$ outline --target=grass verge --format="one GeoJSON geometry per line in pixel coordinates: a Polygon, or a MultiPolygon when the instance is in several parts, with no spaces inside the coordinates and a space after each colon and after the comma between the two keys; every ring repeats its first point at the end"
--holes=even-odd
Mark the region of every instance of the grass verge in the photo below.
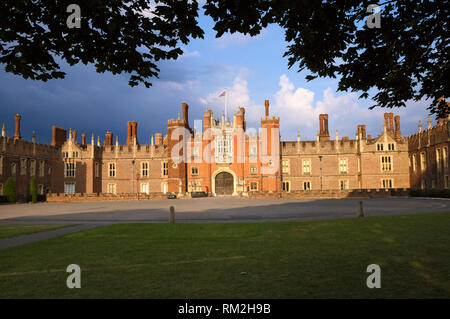
{"type": "Polygon", "coordinates": [[[0,251],[0,298],[245,298],[450,298],[450,213],[436,214],[373,217],[316,221],[236,224],[123,224],[97,228],[23,246],[0,251]],[[367,289],[366,280],[369,275],[366,271],[368,264],[381,265],[381,289],[367,289]],[[70,264],[78,264],[81,268],[81,289],[68,289],[66,267],[70,264]]]}

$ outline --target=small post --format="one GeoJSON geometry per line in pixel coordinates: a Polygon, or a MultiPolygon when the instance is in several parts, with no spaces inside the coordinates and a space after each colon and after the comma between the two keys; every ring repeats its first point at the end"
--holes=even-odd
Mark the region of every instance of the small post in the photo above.
{"type": "Polygon", "coordinates": [[[359,201],[358,206],[358,217],[364,217],[363,205],[362,201],[359,201]]]}
{"type": "Polygon", "coordinates": [[[174,206],[170,206],[169,217],[169,222],[170,224],[174,224],[175,222],[175,211],[174,206]]]}

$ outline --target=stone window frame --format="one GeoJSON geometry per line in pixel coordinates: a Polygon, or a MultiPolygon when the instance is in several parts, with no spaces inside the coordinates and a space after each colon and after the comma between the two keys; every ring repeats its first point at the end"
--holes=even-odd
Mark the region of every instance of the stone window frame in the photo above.
{"type": "Polygon", "coordinates": [[[146,195],[150,194],[150,184],[147,182],[142,182],[144,183],[140,183],[140,193],[143,194],[148,194],[146,195]]]}
{"type": "Polygon", "coordinates": [[[282,184],[282,191],[289,193],[291,190],[291,182],[289,181],[283,181],[282,184]],[[286,188],[286,184],[287,186],[287,191],[286,188]]]}
{"type": "Polygon", "coordinates": [[[141,178],[149,178],[150,176],[150,165],[149,161],[144,161],[140,162],[140,174],[141,178]]]}
{"type": "Polygon", "coordinates": [[[20,175],[22,176],[26,176],[27,172],[27,159],[25,158],[21,158],[20,161],[20,175]]]}
{"type": "Polygon", "coordinates": [[[310,158],[306,158],[302,159],[302,173],[306,175],[310,175],[312,171],[312,162],[310,158]],[[306,165],[309,169],[310,170],[306,171],[305,170],[305,163],[309,163],[309,165],[306,165]]]}
{"type": "Polygon", "coordinates": [[[100,164],[97,160],[94,165],[94,168],[95,178],[99,178],[100,176],[100,164]]]}
{"type": "Polygon", "coordinates": [[[381,188],[386,189],[396,188],[394,186],[394,179],[392,178],[382,178],[381,181],[381,188]],[[386,185],[386,181],[389,184],[391,185],[386,185]]]}
{"type": "Polygon", "coordinates": [[[338,171],[339,169],[339,174],[347,174],[348,172],[348,158],[339,158],[339,164],[338,171]],[[345,170],[342,170],[342,166],[343,168],[341,161],[344,161],[345,165],[344,163],[345,170]]]}
{"type": "Polygon", "coordinates": [[[384,151],[384,143],[377,143],[376,145],[377,151],[384,151]]]}
{"type": "Polygon", "coordinates": [[[381,155],[380,158],[380,171],[384,173],[389,172],[393,172],[394,170],[393,160],[393,156],[389,155],[381,155]],[[383,160],[385,159],[390,159],[387,161],[383,160]]]}
{"type": "Polygon", "coordinates": [[[304,191],[311,191],[312,189],[312,182],[309,180],[305,180],[304,182],[303,180],[302,187],[304,191]],[[310,187],[305,187],[308,185],[310,187]],[[309,184],[306,184],[307,183],[309,184]]]}
{"type": "Polygon", "coordinates": [[[425,152],[421,152],[420,154],[420,158],[421,170],[422,172],[426,171],[427,167],[427,161],[426,154],[425,152]]]}
{"type": "Polygon", "coordinates": [[[443,151],[442,153],[444,165],[444,168],[448,168],[448,147],[444,146],[446,147],[443,147],[443,151]]]}
{"type": "Polygon", "coordinates": [[[41,160],[39,163],[39,177],[44,177],[45,175],[45,161],[41,160]]]}
{"type": "Polygon", "coordinates": [[[107,186],[107,193],[110,194],[116,195],[117,193],[117,184],[115,183],[108,183],[107,186]]]}
{"type": "Polygon", "coordinates": [[[164,161],[161,163],[162,177],[168,177],[169,164],[168,161],[164,161]]]}
{"type": "Polygon", "coordinates": [[[111,178],[116,178],[117,176],[117,166],[116,162],[109,162],[108,165],[108,177],[111,178]]]}
{"type": "Polygon", "coordinates": [[[30,162],[30,175],[31,177],[35,177],[36,175],[36,161],[35,159],[31,159],[30,162]]]}
{"type": "Polygon", "coordinates": [[[64,163],[64,177],[67,178],[75,178],[76,176],[76,163],[74,162],[68,162],[64,163]]]}
{"type": "Polygon", "coordinates": [[[258,182],[252,181],[250,183],[250,191],[258,191],[259,189],[258,182]],[[256,188],[251,187],[254,185],[256,185],[256,188]]]}
{"type": "Polygon", "coordinates": [[[339,190],[346,190],[350,189],[349,186],[349,180],[347,179],[340,179],[339,182],[339,190]],[[343,182],[345,183],[345,187],[343,189],[341,183],[343,182]]]}
{"type": "Polygon", "coordinates": [[[290,159],[282,159],[282,174],[290,174],[290,159]],[[286,166],[285,164],[286,162],[286,166]]]}
{"type": "Polygon", "coordinates": [[[199,167],[197,166],[191,166],[191,176],[198,176],[199,174],[199,167]]]}
{"type": "Polygon", "coordinates": [[[257,165],[251,165],[250,168],[250,175],[257,175],[258,173],[258,169],[257,165]]]}

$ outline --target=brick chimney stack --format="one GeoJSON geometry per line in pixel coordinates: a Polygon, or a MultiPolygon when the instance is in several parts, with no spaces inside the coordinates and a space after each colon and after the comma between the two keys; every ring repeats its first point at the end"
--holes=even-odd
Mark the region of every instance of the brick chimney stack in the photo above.
{"type": "Polygon", "coordinates": [[[396,139],[401,139],[400,122],[400,117],[401,116],[397,115],[395,117],[395,134],[394,134],[396,139]]]}
{"type": "Polygon", "coordinates": [[[358,134],[358,137],[361,132],[361,137],[362,139],[366,139],[366,125],[358,125],[357,130],[357,136],[358,134]]]}
{"type": "Polygon", "coordinates": [[[189,108],[187,103],[183,102],[182,105],[182,119],[186,126],[187,127],[189,127],[188,114],[188,108],[189,108]]]}
{"type": "Polygon", "coordinates": [[[15,129],[14,140],[20,140],[22,138],[20,132],[20,122],[21,118],[20,114],[16,114],[15,117],[15,129]]]}
{"type": "Polygon", "coordinates": [[[82,133],[82,145],[86,145],[86,133],[82,133]]]}
{"type": "Polygon", "coordinates": [[[265,117],[268,118],[269,116],[269,100],[265,100],[265,117]]]}
{"type": "Polygon", "coordinates": [[[155,145],[159,146],[163,144],[163,137],[162,133],[156,133],[155,136],[155,145]]]}
{"type": "Polygon", "coordinates": [[[73,129],[72,134],[74,142],[77,142],[77,132],[78,131],[74,130],[73,129]]]}
{"type": "Polygon", "coordinates": [[[107,132],[106,131],[105,136],[104,146],[112,146],[113,144],[113,133],[111,132],[107,132]]]}
{"type": "Polygon", "coordinates": [[[127,132],[127,139],[126,144],[132,146],[134,145],[134,140],[136,137],[136,144],[138,144],[137,131],[137,122],[135,121],[128,121],[127,124],[128,127],[127,132]]]}
{"type": "Polygon", "coordinates": [[[67,138],[67,131],[64,129],[59,127],[53,126],[52,127],[52,140],[51,145],[54,146],[62,146],[65,142],[67,138]]]}
{"type": "Polygon", "coordinates": [[[321,141],[326,140],[330,140],[330,137],[328,129],[328,114],[320,114],[319,117],[320,130],[319,135],[319,140],[321,141]]]}

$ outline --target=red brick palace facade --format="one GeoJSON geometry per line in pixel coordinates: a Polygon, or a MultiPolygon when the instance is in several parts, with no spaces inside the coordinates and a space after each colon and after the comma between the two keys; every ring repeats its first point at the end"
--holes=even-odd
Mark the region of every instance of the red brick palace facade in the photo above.
{"type": "Polygon", "coordinates": [[[404,137],[400,130],[400,117],[385,112],[384,130],[376,136],[366,135],[366,125],[358,125],[355,139],[336,136],[331,138],[328,129],[328,114],[321,114],[319,118],[320,130],[315,141],[302,141],[299,134],[296,141],[280,141],[280,118],[269,115],[269,102],[265,101],[265,115],[261,119],[259,131],[246,129],[245,108],[239,108],[232,119],[216,118],[211,110],[206,109],[203,119],[203,129],[197,130],[190,127],[188,117],[188,104],[182,103],[182,118],[168,120],[167,135],[158,133],[151,137],[149,144],[140,144],[138,137],[138,123],[133,121],[127,123],[128,127],[126,145],[120,145],[111,132],[106,132],[103,143],[92,135],[88,141],[84,132],[80,140],[75,130],[68,130],[54,126],[51,145],[37,144],[33,133],[32,141],[23,141],[20,131],[20,115],[15,116],[15,135],[7,138],[4,125],[0,139],[0,196],[7,178],[12,177],[16,180],[18,199],[24,198],[29,180],[34,176],[37,180],[39,194],[47,193],[47,199],[94,196],[104,198],[161,198],[173,193],[184,197],[199,192],[204,192],[211,196],[228,195],[248,197],[260,194],[277,196],[297,194],[301,196],[351,191],[420,188],[436,188],[443,189],[449,187],[449,160],[448,155],[450,126],[447,119],[439,119],[437,125],[432,126],[429,118],[425,130],[419,122],[419,133],[404,137]]]}

